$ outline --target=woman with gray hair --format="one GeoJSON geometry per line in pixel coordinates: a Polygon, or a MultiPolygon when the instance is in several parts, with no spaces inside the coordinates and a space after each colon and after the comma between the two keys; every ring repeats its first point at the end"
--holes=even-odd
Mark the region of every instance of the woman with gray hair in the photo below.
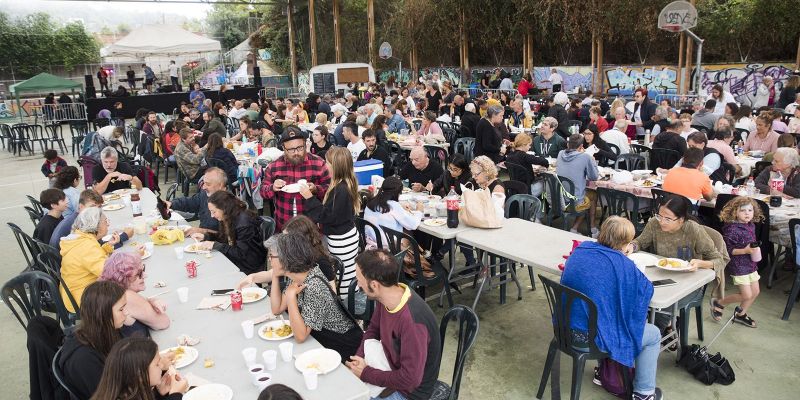
{"type": "Polygon", "coordinates": [[[498,131],[497,126],[502,123],[504,112],[503,107],[495,105],[489,107],[486,113],[486,117],[479,121],[476,128],[476,137],[474,149],[474,157],[486,156],[495,163],[501,161],[501,150],[503,142],[501,133],[498,131]]]}
{"type": "Polygon", "coordinates": [[[780,192],[775,192],[770,186],[770,181],[773,177],[777,178],[779,174],[783,178],[784,182],[783,194],[792,197],[800,197],[800,165],[800,157],[795,147],[780,147],[775,150],[771,168],[764,168],[755,180],[756,188],[763,193],[780,194],[780,192]]]}
{"type": "Polygon", "coordinates": [[[289,322],[297,342],[302,343],[311,335],[325,347],[337,351],[340,355],[343,361],[349,361],[351,356],[355,355],[360,345],[363,333],[352,316],[345,310],[338,297],[331,288],[326,277],[316,264],[314,253],[306,238],[301,235],[292,233],[280,233],[272,236],[264,243],[269,252],[269,261],[273,272],[272,277],[270,295],[271,312],[276,315],[288,312],[289,322]],[[289,278],[289,284],[282,293],[280,282],[281,275],[289,278]]]}
{"type": "Polygon", "coordinates": [[[559,124],[555,132],[563,138],[566,138],[570,135],[569,130],[569,118],[565,107],[569,102],[569,98],[567,94],[563,92],[559,92],[554,95],[553,102],[555,103],[548,109],[548,117],[554,117],[559,124]]]}
{"type": "MultiPolygon", "coordinates": [[[[62,261],[60,273],[73,298],[77,301],[79,307],[81,297],[85,288],[96,281],[102,274],[105,262],[115,245],[120,241],[119,233],[113,233],[111,239],[102,245],[98,241],[108,233],[108,219],[98,207],[89,207],[80,212],[73,225],[73,232],[61,240],[60,245],[62,261]]],[[[65,305],[70,312],[76,312],[72,308],[72,303],[62,285],[60,292],[65,305]]]]}

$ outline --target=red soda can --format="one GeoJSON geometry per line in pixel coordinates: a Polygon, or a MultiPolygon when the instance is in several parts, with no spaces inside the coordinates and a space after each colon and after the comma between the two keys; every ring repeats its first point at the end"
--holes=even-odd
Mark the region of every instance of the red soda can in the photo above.
{"type": "Polygon", "coordinates": [[[189,278],[195,278],[197,275],[197,265],[196,261],[193,260],[189,261],[185,264],[186,271],[189,278]]]}
{"type": "Polygon", "coordinates": [[[233,311],[241,311],[242,309],[243,300],[242,295],[240,291],[235,291],[230,293],[231,300],[231,304],[233,311]]]}

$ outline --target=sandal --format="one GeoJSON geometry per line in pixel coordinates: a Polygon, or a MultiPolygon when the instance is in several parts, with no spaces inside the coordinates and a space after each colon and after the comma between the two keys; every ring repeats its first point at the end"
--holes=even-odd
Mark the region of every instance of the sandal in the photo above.
{"type": "Polygon", "coordinates": [[[746,314],[741,314],[743,315],[735,315],[734,320],[734,322],[739,323],[748,327],[752,328],[756,328],[757,326],[755,321],[746,314]]]}
{"type": "MultiPolygon", "coordinates": [[[[671,334],[674,330],[672,326],[669,326],[664,329],[664,332],[662,338],[667,336],[671,334]]],[[[677,343],[674,343],[668,347],[669,352],[670,351],[677,351],[678,347],[677,343]]],[[[670,338],[662,339],[661,344],[661,346],[663,346],[667,343],[675,339],[671,337],[670,338]]]]}
{"type": "Polygon", "coordinates": [[[719,304],[718,299],[712,297],[711,299],[710,297],[711,314],[713,319],[718,322],[722,319],[723,314],[722,310],[726,309],[725,308],[725,307],[719,304]]]}

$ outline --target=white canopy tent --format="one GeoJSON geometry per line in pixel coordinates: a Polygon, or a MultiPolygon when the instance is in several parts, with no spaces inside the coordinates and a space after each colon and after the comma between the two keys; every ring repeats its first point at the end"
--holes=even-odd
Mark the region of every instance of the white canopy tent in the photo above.
{"type": "Polygon", "coordinates": [[[152,56],[169,56],[193,53],[219,52],[221,48],[220,42],[187,31],[173,25],[145,25],[131,32],[123,38],[101,50],[101,55],[105,57],[120,56],[127,56],[141,58],[152,56]]]}

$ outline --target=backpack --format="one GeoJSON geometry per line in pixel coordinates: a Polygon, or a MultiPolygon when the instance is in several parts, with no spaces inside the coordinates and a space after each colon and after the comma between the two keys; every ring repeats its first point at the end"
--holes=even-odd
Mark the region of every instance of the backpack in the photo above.
{"type": "Polygon", "coordinates": [[[634,374],[634,368],[628,368],[610,358],[606,358],[599,361],[597,375],[599,378],[602,387],[608,392],[619,398],[626,398],[627,394],[627,390],[623,373],[624,374],[628,372],[629,376],[628,382],[633,382],[634,374]]]}
{"type": "Polygon", "coordinates": [[[136,173],[137,178],[142,182],[143,187],[148,188],[155,193],[160,193],[160,189],[157,178],[152,170],[146,166],[142,165],[143,166],[135,166],[133,167],[136,173]]]}

